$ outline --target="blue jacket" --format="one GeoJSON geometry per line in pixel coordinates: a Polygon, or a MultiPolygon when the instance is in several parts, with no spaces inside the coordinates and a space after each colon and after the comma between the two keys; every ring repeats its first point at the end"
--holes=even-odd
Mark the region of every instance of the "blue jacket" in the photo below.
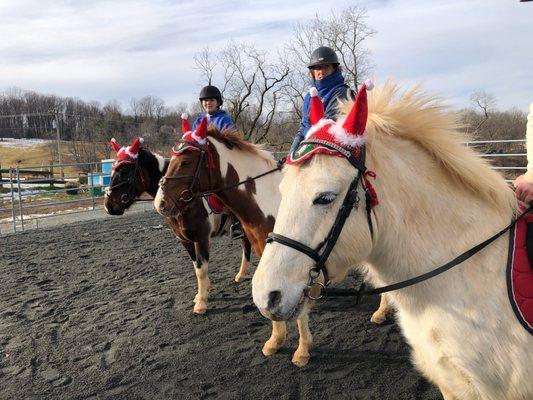
{"type": "MultiPolygon", "coordinates": [[[[209,124],[215,124],[219,132],[225,129],[234,129],[235,126],[231,118],[224,110],[219,109],[210,115],[210,120],[209,124]]],[[[201,120],[206,113],[203,113],[194,120],[192,127],[193,132],[199,124],[201,120]]]]}
{"type": "MultiPolygon", "coordinates": [[[[353,97],[353,93],[344,82],[344,78],[340,70],[335,72],[321,80],[314,80],[313,82],[324,105],[325,113],[325,118],[336,120],[338,109],[337,111],[338,100],[348,100],[348,90],[353,97]]],[[[311,126],[309,118],[310,94],[308,93],[304,100],[302,114],[302,118],[299,129],[291,145],[290,154],[297,148],[299,144],[304,138],[311,126]]]]}

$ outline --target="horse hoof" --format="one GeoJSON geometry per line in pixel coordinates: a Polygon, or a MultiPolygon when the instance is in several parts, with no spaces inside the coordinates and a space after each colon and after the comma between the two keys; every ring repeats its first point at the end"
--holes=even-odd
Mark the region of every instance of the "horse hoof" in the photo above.
{"type": "Polygon", "coordinates": [[[264,345],[262,351],[263,355],[268,357],[274,354],[280,349],[283,344],[284,340],[280,341],[269,339],[264,345]]]}
{"type": "Polygon", "coordinates": [[[195,305],[193,311],[196,314],[205,314],[207,309],[207,306],[205,302],[204,301],[198,300],[195,305]]]}
{"type": "Polygon", "coordinates": [[[247,276],[245,275],[237,274],[235,277],[235,282],[239,283],[245,280],[247,276]]]}
{"type": "Polygon", "coordinates": [[[300,354],[297,352],[295,352],[292,359],[292,363],[301,368],[307,365],[310,359],[310,356],[307,352],[307,356],[306,354],[300,354]]]}
{"type": "Polygon", "coordinates": [[[386,315],[382,313],[379,313],[375,312],[372,316],[370,320],[373,323],[377,324],[381,324],[386,321],[386,315]]]}

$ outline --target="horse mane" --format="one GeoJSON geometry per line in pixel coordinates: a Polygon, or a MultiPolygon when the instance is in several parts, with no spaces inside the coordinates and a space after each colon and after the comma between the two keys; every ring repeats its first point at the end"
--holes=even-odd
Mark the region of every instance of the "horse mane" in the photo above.
{"type": "Polygon", "coordinates": [[[224,129],[220,132],[213,123],[208,128],[207,136],[215,139],[224,144],[227,148],[231,150],[235,148],[244,152],[261,157],[261,158],[270,163],[276,162],[273,156],[269,151],[265,150],[261,144],[255,144],[245,140],[243,137],[242,133],[234,129],[224,129]]]}
{"type": "MultiPolygon", "coordinates": [[[[388,81],[368,93],[368,100],[369,112],[367,129],[369,144],[381,135],[387,135],[399,137],[415,142],[429,153],[454,181],[483,201],[493,205],[500,210],[510,210],[516,208],[516,201],[514,195],[500,174],[491,169],[489,163],[480,157],[478,153],[464,145],[470,138],[460,130],[461,126],[457,120],[457,116],[436,97],[422,92],[419,85],[402,93],[398,84],[388,81]]],[[[341,110],[345,115],[351,108],[352,102],[342,104],[341,110]]],[[[372,151],[370,144],[367,151],[372,151]]]]}

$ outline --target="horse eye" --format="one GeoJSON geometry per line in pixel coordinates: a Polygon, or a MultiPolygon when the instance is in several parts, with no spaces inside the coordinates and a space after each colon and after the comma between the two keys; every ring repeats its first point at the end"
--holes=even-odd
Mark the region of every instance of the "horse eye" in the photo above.
{"type": "Polygon", "coordinates": [[[181,163],[182,168],[183,167],[187,166],[191,164],[191,162],[187,160],[183,160],[181,163]]]}
{"type": "Polygon", "coordinates": [[[332,192],[323,192],[325,193],[320,193],[313,201],[314,206],[315,205],[325,205],[329,204],[334,201],[337,196],[337,194],[332,192]]]}

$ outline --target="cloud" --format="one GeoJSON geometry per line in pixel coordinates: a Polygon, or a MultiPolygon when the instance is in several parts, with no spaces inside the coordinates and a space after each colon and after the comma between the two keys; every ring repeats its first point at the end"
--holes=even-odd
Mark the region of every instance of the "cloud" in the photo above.
{"type": "MultiPolygon", "coordinates": [[[[105,102],[114,98],[126,106],[132,97],[138,98],[148,94],[162,97],[168,105],[194,101],[201,84],[199,74],[194,68],[193,55],[207,46],[215,50],[222,47],[231,39],[253,42],[274,57],[276,50],[291,40],[293,25],[310,21],[317,13],[324,18],[331,14],[331,4],[310,0],[304,4],[279,0],[263,1],[153,1],[52,1],[44,4],[36,0],[22,0],[15,2],[0,2],[0,89],[14,87],[105,102]]],[[[531,21],[533,3],[504,2],[493,0],[430,2],[418,0],[374,0],[365,2],[369,17],[368,22],[378,33],[368,43],[376,69],[374,73],[380,79],[391,77],[407,84],[422,82],[425,88],[447,98],[456,108],[468,105],[470,92],[481,88],[495,95],[501,108],[516,106],[525,109],[533,99],[533,85],[529,71],[533,71],[533,58],[529,56],[533,25],[531,21]]],[[[354,3],[350,1],[340,0],[333,6],[337,12],[354,3]]]]}
{"type": "Polygon", "coordinates": [[[410,83],[423,82],[424,86],[450,99],[453,105],[459,107],[469,105],[469,95],[473,90],[482,89],[495,95],[501,108],[508,108],[514,105],[526,110],[528,104],[533,101],[533,80],[528,76],[533,69],[533,58],[529,55],[533,33],[532,15],[533,9],[517,2],[503,2],[496,0],[477,0],[473,1],[422,2],[414,1],[392,1],[384,8],[370,10],[370,22],[378,31],[378,35],[370,43],[377,69],[376,76],[390,76],[410,83]]]}

